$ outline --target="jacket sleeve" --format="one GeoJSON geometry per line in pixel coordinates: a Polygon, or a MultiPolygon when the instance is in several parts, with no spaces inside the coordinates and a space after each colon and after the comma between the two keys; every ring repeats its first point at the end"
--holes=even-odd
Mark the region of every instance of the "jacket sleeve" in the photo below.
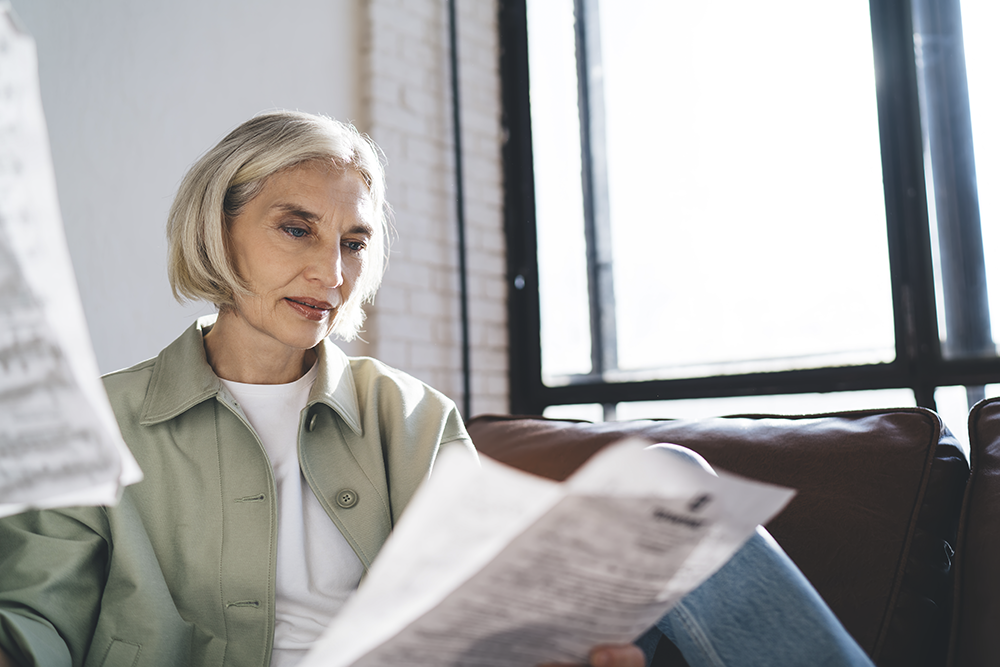
{"type": "Polygon", "coordinates": [[[0,520],[0,645],[18,665],[57,666],[76,667],[83,664],[95,629],[106,578],[109,546],[100,528],[108,525],[103,508],[75,508],[66,510],[31,511],[0,520]]]}
{"type": "Polygon", "coordinates": [[[447,448],[461,450],[478,463],[479,459],[477,451],[465,427],[457,408],[452,405],[445,418],[440,438],[440,450],[447,448]]]}

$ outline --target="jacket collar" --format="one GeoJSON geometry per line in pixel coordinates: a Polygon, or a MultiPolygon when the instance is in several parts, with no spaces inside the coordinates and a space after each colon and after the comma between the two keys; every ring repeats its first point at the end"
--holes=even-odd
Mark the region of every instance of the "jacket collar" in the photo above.
{"type": "MultiPolygon", "coordinates": [[[[151,425],[171,419],[209,398],[228,395],[221,382],[207,362],[202,336],[215,323],[216,315],[201,317],[179,337],[160,352],[154,363],[152,376],[140,417],[141,425],[151,425]]],[[[318,359],[318,376],[306,405],[324,403],[340,415],[357,435],[363,435],[356,389],[347,356],[329,340],[323,339],[317,347],[318,359]]]]}

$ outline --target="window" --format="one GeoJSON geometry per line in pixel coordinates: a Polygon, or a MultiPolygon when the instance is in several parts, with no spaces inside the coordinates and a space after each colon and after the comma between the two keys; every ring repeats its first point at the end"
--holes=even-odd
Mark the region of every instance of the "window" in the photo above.
{"type": "Polygon", "coordinates": [[[936,407],[935,391],[963,387],[972,402],[1000,377],[995,331],[1000,331],[999,203],[975,187],[1000,161],[1000,135],[991,123],[1000,106],[988,82],[997,80],[999,57],[986,32],[1000,17],[987,0],[912,0],[912,5],[882,0],[816,4],[790,0],[691,2],[653,0],[504,0],[501,12],[506,143],[508,250],[510,254],[512,411],[538,413],[553,405],[596,404],[606,417],[657,412],[654,402],[742,397],[799,394],[796,405],[843,406],[855,397],[936,407]]]}

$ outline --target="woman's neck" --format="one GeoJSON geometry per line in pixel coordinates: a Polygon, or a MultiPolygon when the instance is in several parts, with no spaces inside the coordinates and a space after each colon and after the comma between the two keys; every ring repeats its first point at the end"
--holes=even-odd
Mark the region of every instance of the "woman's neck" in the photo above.
{"type": "Polygon", "coordinates": [[[318,357],[315,349],[296,349],[262,337],[258,332],[251,332],[238,316],[229,311],[223,310],[210,330],[204,334],[204,343],[207,361],[217,376],[223,379],[248,384],[283,384],[295,381],[307,373],[318,357]]]}

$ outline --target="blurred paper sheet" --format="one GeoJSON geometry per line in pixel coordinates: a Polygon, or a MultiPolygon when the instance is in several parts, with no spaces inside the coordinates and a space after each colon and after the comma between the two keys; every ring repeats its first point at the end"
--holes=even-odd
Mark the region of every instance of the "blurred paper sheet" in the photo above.
{"type": "Polygon", "coordinates": [[[642,634],[680,599],[723,565],[757,529],[786,504],[795,492],[723,474],[716,476],[673,451],[646,447],[647,443],[628,441],[605,448],[565,483],[550,482],[484,459],[482,469],[471,467],[466,458],[443,452],[429,481],[420,489],[360,587],[299,667],[364,667],[466,665],[509,667],[548,663],[585,663],[588,650],[597,644],[630,642],[642,634]]]}
{"type": "Polygon", "coordinates": [[[83,504],[113,504],[119,496],[121,487],[142,479],[139,467],[123,442],[100,380],[81,306],[61,222],[38,82],[34,41],[20,29],[9,3],[0,0],[0,517],[28,509],[83,504]]]}

